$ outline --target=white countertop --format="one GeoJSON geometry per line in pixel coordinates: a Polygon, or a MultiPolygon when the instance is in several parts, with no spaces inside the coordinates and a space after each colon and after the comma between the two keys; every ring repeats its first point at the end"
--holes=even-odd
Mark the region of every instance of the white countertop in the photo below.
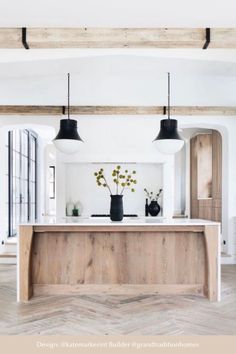
{"type": "Polygon", "coordinates": [[[126,217],[120,222],[115,222],[111,221],[109,217],[68,217],[62,218],[50,217],[46,217],[42,219],[35,222],[22,223],[21,225],[42,226],[48,226],[52,225],[63,226],[73,226],[77,225],[86,226],[107,226],[111,225],[124,226],[160,226],[174,225],[179,226],[188,225],[192,226],[203,225],[203,226],[210,225],[220,225],[220,223],[212,221],[199,219],[178,218],[174,219],[173,218],[153,217],[126,217]]]}

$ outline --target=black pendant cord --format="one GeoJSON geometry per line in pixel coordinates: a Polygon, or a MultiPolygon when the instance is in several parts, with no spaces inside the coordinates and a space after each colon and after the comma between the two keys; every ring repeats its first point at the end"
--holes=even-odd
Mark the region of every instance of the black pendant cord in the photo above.
{"type": "Polygon", "coordinates": [[[170,74],[168,71],[168,119],[170,119],[170,74]]]}
{"type": "Polygon", "coordinates": [[[68,72],[68,119],[70,119],[70,75],[68,72]]]}

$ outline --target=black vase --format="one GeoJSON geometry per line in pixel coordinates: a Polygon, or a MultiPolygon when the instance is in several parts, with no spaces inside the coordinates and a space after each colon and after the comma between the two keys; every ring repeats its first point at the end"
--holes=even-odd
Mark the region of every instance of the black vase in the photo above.
{"type": "Polygon", "coordinates": [[[157,201],[151,201],[151,203],[149,205],[148,210],[150,215],[153,216],[157,216],[159,213],[161,208],[160,207],[160,206],[157,201]]]}
{"type": "Polygon", "coordinates": [[[110,213],[110,219],[113,221],[122,221],[123,217],[123,195],[111,195],[110,213]]]}

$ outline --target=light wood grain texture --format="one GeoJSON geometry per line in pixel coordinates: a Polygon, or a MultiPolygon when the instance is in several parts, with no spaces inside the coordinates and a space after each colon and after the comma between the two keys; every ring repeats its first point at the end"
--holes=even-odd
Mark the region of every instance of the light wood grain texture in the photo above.
{"type": "Polygon", "coordinates": [[[212,198],[212,134],[197,134],[197,165],[198,163],[197,170],[198,170],[197,177],[197,190],[199,199],[212,198]]]}
{"type": "Polygon", "coordinates": [[[149,292],[145,285],[150,285],[158,291],[169,293],[175,289],[176,293],[189,293],[193,294],[200,293],[204,290],[209,299],[215,300],[215,282],[211,287],[211,281],[215,275],[211,257],[211,246],[214,254],[216,245],[212,239],[218,240],[218,227],[206,230],[206,226],[201,225],[197,226],[192,225],[180,226],[173,225],[167,226],[54,226],[43,226],[26,226],[20,228],[20,254],[26,255],[24,258],[20,257],[20,282],[23,278],[20,296],[20,301],[27,301],[31,295],[31,288],[46,293],[48,285],[48,294],[51,294],[53,290],[61,292],[72,289],[81,293],[96,290],[96,286],[103,287],[103,292],[117,291],[117,286],[130,285],[130,291],[136,290],[140,293],[142,284],[145,292],[149,292]]]}
{"type": "MultiPolygon", "coordinates": [[[[70,111],[72,115],[132,115],[134,116],[139,115],[163,115],[164,107],[162,106],[71,106],[70,111]]],[[[18,115],[23,116],[27,115],[44,116],[50,115],[51,116],[61,116],[64,109],[64,114],[67,114],[67,107],[60,106],[16,105],[0,105],[0,115],[18,115]]],[[[171,114],[174,116],[222,116],[236,116],[236,107],[232,106],[226,107],[228,106],[171,106],[171,114]]]]}
{"type": "Polygon", "coordinates": [[[205,35],[205,30],[200,29],[168,28],[30,28],[28,32],[28,41],[31,48],[114,48],[166,48],[173,47],[175,48],[182,47],[186,48],[191,47],[197,48],[203,46],[205,35]]]}
{"type": "Polygon", "coordinates": [[[160,222],[160,225],[153,225],[150,223],[144,226],[132,225],[123,225],[119,226],[118,224],[114,225],[84,225],[86,226],[80,225],[46,225],[34,226],[34,232],[38,233],[42,233],[46,232],[55,233],[60,232],[64,233],[69,232],[69,233],[74,232],[78,233],[99,232],[109,232],[107,233],[116,232],[120,232],[122,233],[129,232],[133,233],[138,232],[144,233],[157,232],[176,232],[174,233],[189,232],[196,233],[204,231],[204,225],[198,224],[200,225],[162,225],[160,222]]]}
{"type": "Polygon", "coordinates": [[[46,233],[34,234],[32,266],[32,284],[39,284],[156,284],[200,284],[204,285],[205,275],[205,251],[204,240],[200,233],[179,233],[171,232],[164,234],[160,233],[127,233],[123,232],[105,233],[84,233],[80,234],[74,233],[67,234],[62,232],[56,234],[46,233]]]}
{"type": "Polygon", "coordinates": [[[19,230],[20,234],[19,243],[19,300],[22,301],[28,301],[32,295],[32,289],[31,268],[31,259],[32,253],[31,246],[32,248],[33,231],[33,227],[31,226],[20,226],[19,230]]]}
{"type": "Polygon", "coordinates": [[[199,199],[198,202],[198,215],[197,217],[201,219],[211,220],[215,220],[213,218],[212,199],[213,198],[208,198],[210,199],[199,199]]]}
{"type": "MultiPolygon", "coordinates": [[[[205,28],[27,28],[27,42],[30,48],[34,49],[49,48],[202,48],[206,40],[206,32],[205,28]]],[[[209,48],[236,48],[236,28],[211,28],[211,40],[209,48]]],[[[0,48],[23,48],[21,36],[21,28],[0,28],[0,48]]]]}
{"type": "Polygon", "coordinates": [[[190,140],[190,190],[191,204],[191,208],[190,212],[191,214],[191,218],[199,218],[199,209],[198,194],[197,185],[198,187],[197,180],[198,173],[197,152],[197,135],[190,140]]]}
{"type": "Polygon", "coordinates": [[[210,301],[216,301],[219,299],[218,288],[218,264],[219,260],[218,257],[219,249],[218,251],[219,239],[219,226],[206,226],[205,229],[206,255],[207,253],[207,287],[206,289],[207,295],[210,301]],[[215,236],[218,235],[218,237],[215,236]]]}
{"type": "Polygon", "coordinates": [[[222,142],[222,138],[220,133],[214,130],[213,130],[211,134],[199,134],[191,139],[190,144],[190,154],[191,158],[190,163],[190,191],[191,199],[191,217],[194,218],[206,219],[221,222],[222,218],[222,142]]]}
{"type": "Polygon", "coordinates": [[[145,286],[137,284],[132,285],[128,284],[115,285],[105,285],[107,284],[99,285],[96,284],[92,285],[86,285],[81,286],[77,285],[52,285],[34,284],[33,289],[34,295],[38,296],[59,295],[71,295],[75,294],[86,295],[102,294],[106,295],[115,295],[138,296],[146,294],[151,295],[151,294],[170,295],[183,295],[190,294],[203,295],[203,284],[171,284],[145,285],[145,286]]]}
{"type": "Polygon", "coordinates": [[[222,217],[222,138],[220,133],[216,131],[213,130],[212,137],[213,150],[212,163],[213,174],[212,185],[212,219],[216,221],[220,221],[221,223],[222,217]]]}
{"type": "Polygon", "coordinates": [[[40,106],[34,105],[36,106],[30,105],[0,105],[0,115],[16,115],[25,116],[29,115],[38,116],[51,116],[51,115],[55,116],[62,115],[63,110],[63,106],[40,106]]]}
{"type": "Polygon", "coordinates": [[[219,48],[236,48],[236,28],[212,28],[211,31],[211,41],[210,48],[219,48]],[[224,44],[224,40],[226,41],[224,44]],[[227,36],[227,41],[226,39],[227,36]]]}
{"type": "Polygon", "coordinates": [[[0,48],[6,48],[6,49],[10,48],[14,48],[18,49],[19,48],[23,48],[22,41],[21,42],[22,36],[22,32],[21,28],[0,28],[0,48]]]}

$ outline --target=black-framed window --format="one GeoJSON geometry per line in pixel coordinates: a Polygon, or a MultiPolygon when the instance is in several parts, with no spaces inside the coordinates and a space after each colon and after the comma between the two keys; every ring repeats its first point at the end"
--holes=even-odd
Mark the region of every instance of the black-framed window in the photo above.
{"type": "Polygon", "coordinates": [[[55,166],[49,166],[49,198],[51,199],[55,199],[55,166]]]}
{"type": "Polygon", "coordinates": [[[37,219],[37,136],[32,131],[26,130],[13,130],[8,132],[8,236],[16,236],[18,224],[37,219]]]}

